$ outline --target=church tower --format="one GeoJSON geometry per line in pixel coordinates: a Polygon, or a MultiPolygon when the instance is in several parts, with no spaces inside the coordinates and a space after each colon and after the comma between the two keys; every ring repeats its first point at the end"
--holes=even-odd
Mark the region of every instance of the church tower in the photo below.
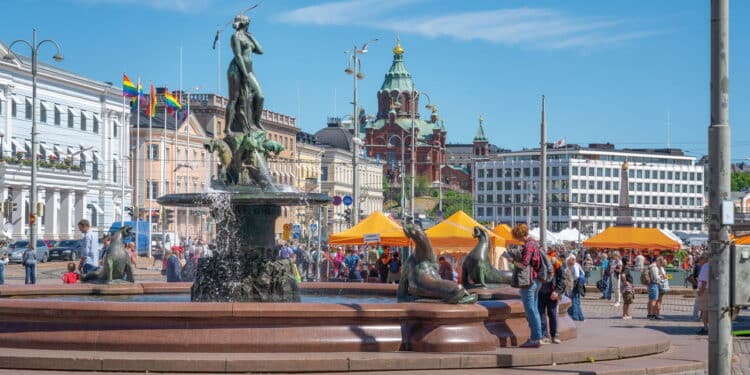
{"type": "Polygon", "coordinates": [[[481,115],[479,118],[479,127],[475,136],[473,140],[473,152],[474,156],[487,156],[489,152],[489,143],[487,138],[485,132],[483,125],[483,118],[481,115]]]}

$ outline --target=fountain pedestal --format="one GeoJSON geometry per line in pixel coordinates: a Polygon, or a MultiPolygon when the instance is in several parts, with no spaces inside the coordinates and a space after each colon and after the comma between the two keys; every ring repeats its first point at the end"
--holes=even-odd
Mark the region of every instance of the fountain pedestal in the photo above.
{"type": "Polygon", "coordinates": [[[273,192],[244,188],[205,194],[175,194],[163,196],[158,199],[161,205],[189,207],[209,206],[217,223],[217,249],[212,257],[200,259],[195,280],[191,289],[191,300],[205,302],[300,302],[299,288],[294,276],[294,265],[287,259],[276,260],[275,222],[281,215],[281,206],[321,205],[330,202],[330,197],[324,194],[316,194],[293,192],[273,192]]]}

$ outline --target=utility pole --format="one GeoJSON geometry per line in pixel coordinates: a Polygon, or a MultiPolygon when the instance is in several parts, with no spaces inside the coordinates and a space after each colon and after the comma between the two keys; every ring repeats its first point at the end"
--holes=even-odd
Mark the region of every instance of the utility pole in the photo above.
{"type": "Polygon", "coordinates": [[[546,161],[547,156],[546,149],[546,127],[545,104],[545,96],[542,95],[541,129],[540,146],[540,196],[539,219],[540,237],[541,249],[546,256],[547,248],[546,238],[547,224],[547,216],[546,212],[547,200],[546,196],[547,190],[546,180],[547,178],[546,161]]]}
{"type": "Polygon", "coordinates": [[[729,299],[730,257],[730,226],[725,224],[722,219],[722,203],[730,198],[730,165],[731,161],[729,115],[729,0],[712,0],[711,4],[710,97],[711,122],[708,130],[709,166],[709,237],[710,259],[709,291],[710,301],[708,310],[709,316],[708,373],[714,375],[727,375],[731,374],[732,353],[731,308],[729,299]]]}

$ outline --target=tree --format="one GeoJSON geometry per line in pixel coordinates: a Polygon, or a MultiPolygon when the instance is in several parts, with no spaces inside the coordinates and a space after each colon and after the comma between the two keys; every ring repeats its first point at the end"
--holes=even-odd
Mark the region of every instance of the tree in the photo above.
{"type": "MultiPolygon", "coordinates": [[[[449,190],[445,190],[443,196],[443,216],[444,218],[449,216],[460,210],[472,216],[472,195],[467,193],[460,193],[449,190]]],[[[438,208],[437,204],[432,210],[432,214],[436,215],[438,208]]]]}
{"type": "Polygon", "coordinates": [[[744,172],[733,172],[731,176],[731,191],[744,191],[750,189],[750,173],[744,172]]]}

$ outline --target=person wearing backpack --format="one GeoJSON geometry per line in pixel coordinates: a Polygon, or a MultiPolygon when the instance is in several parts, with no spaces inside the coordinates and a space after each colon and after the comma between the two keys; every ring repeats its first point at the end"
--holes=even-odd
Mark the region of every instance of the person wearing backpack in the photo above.
{"type": "Polygon", "coordinates": [[[647,319],[652,320],[659,320],[663,319],[658,313],[657,305],[660,293],[659,288],[660,276],[659,267],[656,262],[651,262],[648,268],[643,271],[641,275],[641,283],[647,287],[648,293],[648,302],[647,306],[648,312],[647,319]]]}
{"type": "Polygon", "coordinates": [[[571,305],[568,310],[568,315],[575,321],[584,321],[585,319],[582,311],[581,302],[581,296],[585,294],[585,275],[583,270],[579,264],[578,264],[574,255],[569,255],[565,261],[567,270],[566,271],[574,281],[574,287],[569,292],[571,300],[571,305]]]}
{"type": "Polygon", "coordinates": [[[37,260],[36,251],[31,241],[29,241],[29,245],[22,255],[22,263],[25,269],[25,284],[36,284],[36,276],[35,272],[37,260]]]}
{"type": "Polygon", "coordinates": [[[608,256],[606,252],[601,254],[602,259],[601,262],[601,282],[603,287],[602,291],[602,295],[601,299],[611,300],[611,285],[610,262],[608,256]]]}
{"type": "Polygon", "coordinates": [[[512,231],[513,238],[523,243],[519,257],[513,260],[513,264],[516,268],[525,270],[529,269],[529,273],[528,286],[524,281],[519,288],[526,316],[530,330],[530,339],[519,347],[525,348],[538,348],[541,344],[542,334],[541,321],[538,306],[538,292],[542,282],[539,278],[539,272],[542,266],[542,260],[538,242],[530,237],[528,225],[522,223],[515,226],[512,231]]]}
{"type": "Polygon", "coordinates": [[[557,330],[558,322],[558,304],[560,299],[564,294],[567,288],[565,277],[565,273],[562,268],[562,262],[558,259],[553,251],[549,251],[548,254],[554,271],[552,280],[542,282],[539,292],[538,307],[540,314],[542,335],[541,344],[547,344],[552,343],[557,344],[561,343],[557,330]],[[546,323],[549,318],[549,324],[546,323]]]}

